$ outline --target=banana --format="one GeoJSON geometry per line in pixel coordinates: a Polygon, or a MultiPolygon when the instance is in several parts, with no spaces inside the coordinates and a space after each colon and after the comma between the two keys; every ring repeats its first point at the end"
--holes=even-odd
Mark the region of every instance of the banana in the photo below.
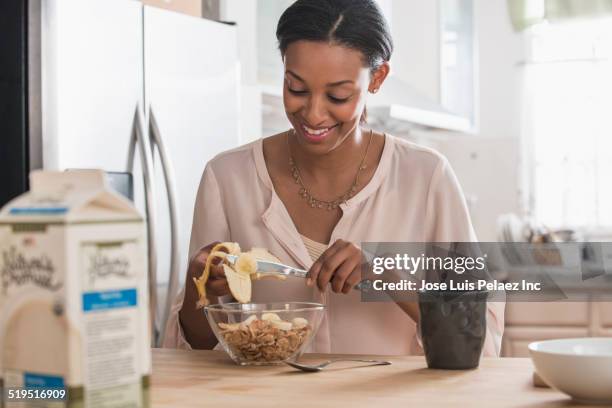
{"type": "Polygon", "coordinates": [[[250,302],[251,296],[251,284],[250,275],[246,275],[241,273],[238,273],[233,269],[227,265],[224,264],[223,267],[229,287],[230,291],[236,300],[241,303],[246,303],[250,302]]]}
{"type": "MultiPolygon", "coordinates": [[[[236,300],[241,303],[248,303],[251,299],[251,281],[260,279],[263,276],[257,272],[257,259],[266,260],[280,263],[280,260],[262,248],[253,248],[247,252],[242,252],[238,243],[230,242],[226,242],[215,245],[212,249],[206,261],[204,269],[200,277],[193,278],[199,297],[196,307],[201,308],[208,305],[209,301],[206,295],[206,284],[209,278],[210,273],[210,269],[213,264],[221,264],[225,273],[230,291],[236,300]],[[226,259],[226,254],[239,255],[234,265],[231,265],[226,259]]],[[[275,277],[282,280],[287,277],[280,275],[275,277]]]]}

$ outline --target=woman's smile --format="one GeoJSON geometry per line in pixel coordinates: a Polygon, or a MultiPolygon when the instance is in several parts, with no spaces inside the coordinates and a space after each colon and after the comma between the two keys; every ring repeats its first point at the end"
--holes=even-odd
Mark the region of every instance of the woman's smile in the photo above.
{"type": "Polygon", "coordinates": [[[332,126],[326,127],[320,127],[316,128],[310,127],[303,123],[299,128],[302,131],[297,132],[309,142],[314,143],[319,143],[326,139],[329,135],[333,133],[338,126],[338,124],[332,126]]]}

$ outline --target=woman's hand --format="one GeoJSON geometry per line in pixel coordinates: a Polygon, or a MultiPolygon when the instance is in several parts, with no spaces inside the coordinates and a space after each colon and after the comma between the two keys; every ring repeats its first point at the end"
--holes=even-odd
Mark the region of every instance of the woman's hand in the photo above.
{"type": "MultiPolygon", "coordinates": [[[[188,271],[185,284],[185,295],[183,300],[183,304],[179,312],[179,322],[186,340],[195,349],[213,349],[217,343],[217,340],[204,314],[196,305],[199,300],[199,294],[192,278],[199,278],[202,274],[208,257],[213,247],[220,242],[214,242],[201,248],[191,259],[188,266],[188,271]]],[[[212,260],[217,264],[211,266],[210,271],[209,278],[206,284],[206,292],[211,295],[212,303],[217,303],[217,297],[229,294],[229,288],[220,261],[212,260]]]]}
{"type": "Polygon", "coordinates": [[[316,283],[321,291],[325,291],[326,287],[330,282],[334,292],[347,294],[352,290],[354,286],[362,280],[361,271],[362,260],[363,258],[361,249],[353,243],[338,239],[315,261],[308,272],[307,279],[307,285],[311,286],[316,283]]]}
{"type": "MultiPolygon", "coordinates": [[[[221,264],[221,258],[213,259],[208,279],[206,283],[206,292],[216,297],[224,296],[230,294],[230,292],[226,277],[221,264]]],[[[211,249],[220,242],[214,242],[200,249],[192,258],[189,264],[189,276],[192,277],[199,278],[203,271],[211,249]]],[[[187,284],[193,285],[192,279],[189,278],[187,284]]]]}

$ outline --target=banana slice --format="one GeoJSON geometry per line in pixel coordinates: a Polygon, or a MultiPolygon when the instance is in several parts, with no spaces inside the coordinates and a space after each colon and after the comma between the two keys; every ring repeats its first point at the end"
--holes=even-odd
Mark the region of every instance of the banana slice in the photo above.
{"type": "Polygon", "coordinates": [[[261,319],[261,320],[268,321],[280,321],[282,320],[277,314],[273,313],[263,313],[261,319]]]}
{"type": "Polygon", "coordinates": [[[304,318],[297,317],[292,320],[292,327],[296,329],[302,328],[307,326],[308,324],[308,320],[304,318]]]}
{"type": "Polygon", "coordinates": [[[281,330],[288,331],[292,329],[292,323],[290,322],[280,320],[280,321],[273,320],[271,321],[270,322],[274,328],[275,327],[281,330]]]}
{"type": "Polygon", "coordinates": [[[255,315],[251,315],[241,323],[241,325],[246,326],[250,325],[253,321],[257,320],[257,316],[255,315]]]}
{"type": "Polygon", "coordinates": [[[222,322],[218,323],[219,328],[223,329],[224,330],[234,331],[239,329],[240,327],[240,323],[225,323],[222,322]]]}
{"type": "Polygon", "coordinates": [[[236,300],[241,303],[246,303],[250,302],[251,296],[251,284],[250,275],[247,275],[240,273],[235,272],[232,268],[227,265],[223,264],[223,270],[224,270],[229,287],[230,291],[236,300]]]}

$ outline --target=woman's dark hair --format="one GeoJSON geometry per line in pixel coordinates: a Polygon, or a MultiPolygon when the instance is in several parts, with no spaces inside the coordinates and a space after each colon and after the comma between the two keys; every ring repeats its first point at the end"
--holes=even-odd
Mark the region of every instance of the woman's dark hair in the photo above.
{"type": "Polygon", "coordinates": [[[281,55],[284,56],[288,46],[295,41],[304,40],[335,43],[361,52],[365,58],[364,62],[372,71],[376,69],[384,62],[390,60],[393,49],[393,44],[386,19],[375,0],[298,0],[285,10],[279,20],[276,33],[281,55]]]}
{"type": "MultiPolygon", "coordinates": [[[[281,54],[284,58],[287,48],[291,43],[302,40],[333,43],[347,47],[361,52],[364,57],[364,64],[373,72],[384,62],[390,60],[393,50],[393,42],[386,19],[375,0],[298,0],[285,10],[278,22],[276,34],[281,54]]],[[[365,110],[360,121],[365,122],[366,116],[365,110]]]]}

